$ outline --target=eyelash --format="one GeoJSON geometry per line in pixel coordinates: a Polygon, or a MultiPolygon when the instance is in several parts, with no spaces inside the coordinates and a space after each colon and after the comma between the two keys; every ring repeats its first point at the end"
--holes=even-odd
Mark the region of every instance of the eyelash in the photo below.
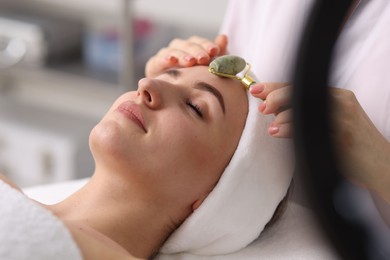
{"type": "Polygon", "coordinates": [[[198,105],[193,103],[191,100],[187,100],[186,103],[200,118],[203,118],[203,114],[202,110],[198,105]]]}

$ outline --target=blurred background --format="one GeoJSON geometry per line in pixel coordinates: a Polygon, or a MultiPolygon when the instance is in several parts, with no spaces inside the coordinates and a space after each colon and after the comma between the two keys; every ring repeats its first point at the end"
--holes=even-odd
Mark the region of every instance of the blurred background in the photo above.
{"type": "Polygon", "coordinates": [[[56,0],[0,0],[0,172],[12,179],[17,185],[24,187],[85,177],[92,173],[94,166],[88,145],[88,137],[91,129],[97,123],[119,94],[126,91],[136,89],[138,80],[143,77],[145,61],[167,43],[175,37],[185,38],[193,35],[214,38],[222,21],[226,5],[225,0],[199,0],[195,1],[183,0],[85,0],[81,1],[75,0],[60,1],[56,0]]]}

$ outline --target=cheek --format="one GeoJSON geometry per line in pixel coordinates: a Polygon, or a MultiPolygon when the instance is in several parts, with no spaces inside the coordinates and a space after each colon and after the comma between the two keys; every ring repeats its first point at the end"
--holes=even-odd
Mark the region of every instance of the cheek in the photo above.
{"type": "Polygon", "coordinates": [[[167,181],[173,181],[175,185],[172,189],[176,190],[175,195],[180,194],[180,196],[192,196],[190,195],[200,196],[209,193],[215,185],[224,169],[225,165],[221,160],[223,156],[219,157],[219,153],[216,148],[218,147],[213,139],[208,135],[209,131],[198,131],[192,128],[188,128],[184,123],[177,129],[171,131],[173,138],[165,139],[167,143],[163,161],[168,162],[167,168],[172,170],[174,177],[167,181]]]}
{"type": "Polygon", "coordinates": [[[211,137],[209,138],[207,129],[202,123],[192,122],[184,118],[184,119],[177,122],[177,124],[169,125],[165,131],[165,136],[161,138],[167,144],[163,145],[173,152],[173,155],[183,159],[181,161],[193,161],[194,163],[199,162],[208,158],[213,146],[211,137]]]}
{"type": "MultiPolygon", "coordinates": [[[[218,131],[209,126],[207,126],[201,122],[193,122],[185,118],[174,124],[169,125],[169,127],[160,130],[161,135],[158,139],[162,141],[156,146],[160,148],[159,154],[164,158],[163,161],[171,164],[182,172],[196,171],[198,175],[202,172],[212,174],[221,172],[226,162],[221,155],[223,151],[223,146],[218,136],[218,131]]],[[[173,116],[172,119],[183,118],[178,116],[173,116]]]]}

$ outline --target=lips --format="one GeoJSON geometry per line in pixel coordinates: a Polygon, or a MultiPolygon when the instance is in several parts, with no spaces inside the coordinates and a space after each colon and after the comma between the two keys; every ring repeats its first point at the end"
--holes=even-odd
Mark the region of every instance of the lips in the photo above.
{"type": "Polygon", "coordinates": [[[126,101],[124,102],[118,106],[117,111],[121,113],[126,117],[135,123],[142,129],[146,132],[147,132],[145,126],[143,117],[141,111],[140,107],[136,104],[131,101],[126,101]]]}

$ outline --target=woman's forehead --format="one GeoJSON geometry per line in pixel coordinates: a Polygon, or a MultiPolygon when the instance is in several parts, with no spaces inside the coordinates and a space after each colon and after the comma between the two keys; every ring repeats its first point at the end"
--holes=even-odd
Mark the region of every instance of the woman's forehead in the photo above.
{"type": "Polygon", "coordinates": [[[214,90],[208,92],[220,93],[216,95],[220,97],[226,105],[226,109],[230,111],[233,109],[237,109],[236,113],[242,110],[247,110],[247,106],[248,98],[246,89],[240,80],[218,76],[208,71],[208,66],[201,66],[196,66],[185,68],[175,68],[169,69],[162,74],[161,77],[168,77],[169,80],[177,81],[182,87],[190,88],[214,90]]]}
{"type": "Polygon", "coordinates": [[[216,88],[222,92],[226,92],[228,93],[230,92],[245,93],[245,89],[241,82],[238,80],[230,78],[226,78],[218,76],[209,72],[208,67],[209,66],[193,66],[195,67],[185,68],[182,69],[184,73],[182,74],[187,74],[187,77],[192,78],[194,82],[195,81],[204,81],[210,84],[213,84],[216,88]]]}

